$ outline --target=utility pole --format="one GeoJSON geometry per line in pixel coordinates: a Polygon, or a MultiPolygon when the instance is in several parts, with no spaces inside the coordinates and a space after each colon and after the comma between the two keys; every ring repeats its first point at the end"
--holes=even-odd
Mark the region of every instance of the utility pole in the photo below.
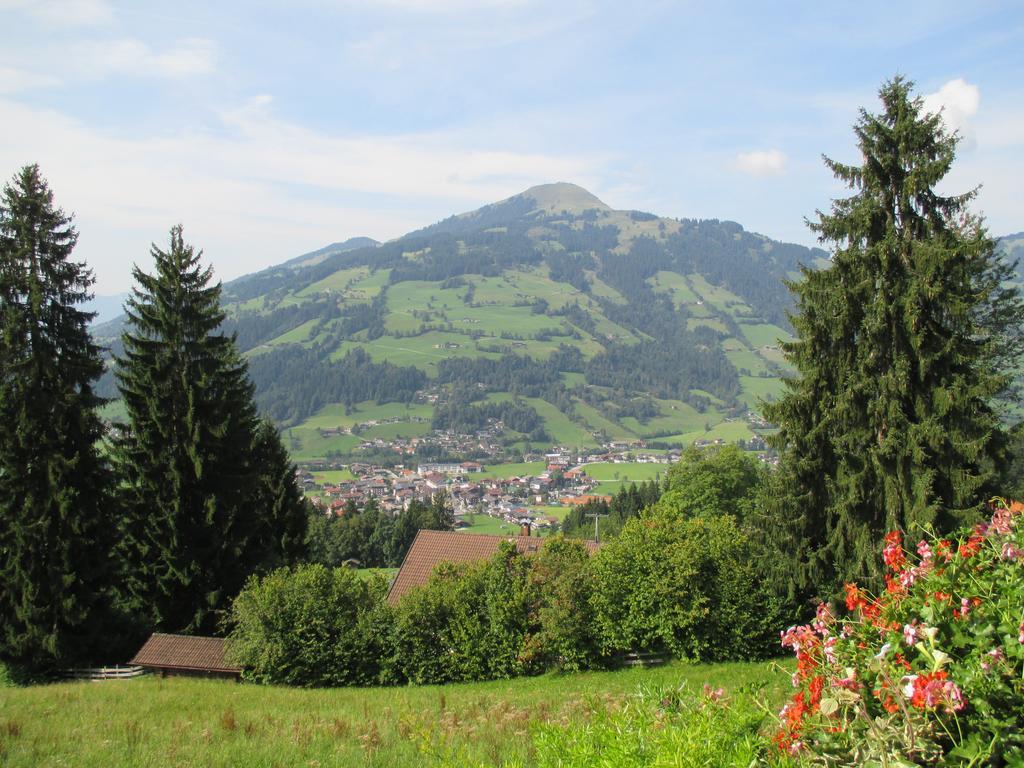
{"type": "Polygon", "coordinates": [[[588,513],[585,517],[594,519],[595,529],[595,543],[600,543],[599,534],[599,519],[603,518],[608,516],[608,514],[588,513]]]}

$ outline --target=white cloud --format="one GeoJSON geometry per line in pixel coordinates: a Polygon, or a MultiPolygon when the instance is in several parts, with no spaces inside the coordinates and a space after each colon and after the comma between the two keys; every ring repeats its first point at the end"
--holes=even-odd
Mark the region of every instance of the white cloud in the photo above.
{"type": "Polygon", "coordinates": [[[110,136],[57,112],[0,99],[0,124],[6,127],[0,149],[0,168],[6,177],[23,164],[37,161],[53,187],[58,204],[75,214],[81,234],[77,253],[95,268],[101,293],[126,289],[132,261],[146,262],[148,242],[162,239],[171,224],[184,221],[191,241],[204,249],[224,279],[265,267],[325,243],[360,234],[387,239],[459,211],[507,197],[533,184],[567,178],[590,186],[598,177],[605,158],[502,151],[482,141],[468,143],[462,135],[434,133],[386,137],[332,135],[276,119],[269,111],[270,97],[260,95],[239,109],[224,114],[213,130],[127,139],[110,136]]]}
{"type": "Polygon", "coordinates": [[[119,38],[81,44],[71,51],[70,57],[75,63],[75,70],[81,75],[99,79],[113,74],[164,77],[183,77],[207,73],[215,69],[216,49],[212,41],[200,38],[187,38],[179,40],[170,48],[161,52],[155,51],[137,38],[119,38]]]}
{"type": "Polygon", "coordinates": [[[971,120],[977,114],[980,104],[980,91],[976,85],[970,84],[960,77],[947,82],[937,91],[924,96],[924,110],[930,113],[941,112],[944,124],[951,130],[958,131],[963,139],[962,148],[974,148],[977,143],[976,135],[971,120]]]}
{"type": "Polygon", "coordinates": [[[14,68],[0,66],[0,94],[30,90],[36,88],[58,85],[61,81],[54,76],[36,73],[14,68]]]}
{"type": "Polygon", "coordinates": [[[113,12],[108,3],[103,0],[0,0],[0,10],[23,10],[43,23],[65,26],[93,26],[110,22],[113,18],[113,12]]]}
{"type": "Polygon", "coordinates": [[[780,175],[785,172],[787,164],[787,157],[783,152],[777,149],[760,150],[737,154],[734,163],[734,167],[741,172],[760,177],[780,175]]]}

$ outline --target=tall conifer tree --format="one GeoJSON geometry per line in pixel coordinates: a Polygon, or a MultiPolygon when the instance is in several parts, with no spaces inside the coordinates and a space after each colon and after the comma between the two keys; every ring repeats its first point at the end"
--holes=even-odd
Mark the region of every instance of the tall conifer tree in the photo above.
{"type": "Polygon", "coordinates": [[[993,489],[994,467],[1004,451],[1005,438],[994,401],[1010,385],[1010,364],[1021,352],[1022,303],[1016,291],[1004,287],[1011,270],[999,257],[979,218],[967,212],[975,191],[945,198],[935,188],[951,169],[959,137],[946,131],[939,114],[927,114],[908,81],[898,77],[881,87],[882,113],[862,112],[854,128],[863,160],[859,167],[825,159],[835,176],[855,191],[851,197],[837,201],[810,226],[834,249],[831,266],[821,270],[803,269],[803,279],[790,285],[798,301],[793,323],[799,338],[783,348],[797,372],[780,401],[765,408],[767,417],[781,427],[775,443],[784,450],[781,510],[791,523],[799,586],[830,589],[845,580],[878,577],[875,552],[883,533],[892,529],[945,531],[974,516],[993,489]]]}
{"type": "Polygon", "coordinates": [[[96,411],[100,401],[92,389],[104,366],[86,328],[93,315],[75,306],[91,297],[92,274],[83,264],[70,259],[78,236],[68,216],[54,206],[53,195],[35,164],[23,168],[4,189],[0,207],[0,658],[37,670],[88,660],[98,648],[99,617],[107,601],[112,521],[108,513],[109,471],[97,449],[104,430],[96,411]]]}
{"type": "Polygon", "coordinates": [[[118,360],[117,379],[129,418],[117,443],[115,456],[130,503],[123,533],[127,586],[135,601],[134,607],[148,625],[171,631],[208,632],[216,627],[220,613],[262,557],[266,539],[261,511],[252,507],[259,477],[253,453],[258,423],[246,366],[237,351],[233,338],[217,331],[225,316],[219,305],[220,284],[211,285],[212,268],[200,266],[201,255],[184,243],[180,225],[171,229],[169,250],[153,247],[154,273],[133,269],[137,286],[127,304],[128,328],[123,336],[124,356],[118,360]]]}

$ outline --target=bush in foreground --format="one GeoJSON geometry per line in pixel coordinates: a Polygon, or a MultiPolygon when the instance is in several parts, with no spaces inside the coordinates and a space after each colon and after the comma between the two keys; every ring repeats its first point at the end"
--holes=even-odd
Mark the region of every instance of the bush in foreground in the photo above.
{"type": "Polygon", "coordinates": [[[757,571],[755,546],[732,516],[699,517],[688,519],[671,511],[654,512],[628,522],[620,536],[597,553],[594,564],[596,579],[594,602],[598,630],[605,654],[638,650],[667,651],[678,657],[702,661],[763,659],[772,653],[771,639],[783,623],[779,603],[757,571]]]}
{"type": "Polygon", "coordinates": [[[899,532],[887,535],[883,558],[888,570],[885,591],[875,598],[849,583],[845,589],[849,617],[837,621],[827,606],[820,606],[815,623],[788,629],[781,640],[795,651],[799,668],[793,680],[799,689],[782,711],[777,743],[785,752],[832,766],[888,765],[987,766],[1024,766],[1024,528],[1020,514],[1024,506],[999,504],[990,521],[963,531],[958,539],[920,540],[913,555],[904,551],[899,532]]]}
{"type": "Polygon", "coordinates": [[[229,659],[244,668],[244,677],[258,682],[306,686],[365,685],[377,682],[383,647],[381,626],[387,627],[387,619],[380,616],[387,608],[383,601],[387,586],[381,577],[363,580],[350,569],[328,569],[320,565],[305,565],[292,570],[279,569],[262,578],[252,577],[232,606],[231,619],[234,626],[228,645],[229,659]]]}

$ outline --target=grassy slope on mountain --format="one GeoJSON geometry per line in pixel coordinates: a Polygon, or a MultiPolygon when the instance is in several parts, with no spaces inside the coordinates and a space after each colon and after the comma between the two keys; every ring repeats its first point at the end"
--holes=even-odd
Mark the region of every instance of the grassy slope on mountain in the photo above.
{"type": "MultiPolygon", "coordinates": [[[[225,302],[241,343],[252,360],[260,405],[292,428],[293,446],[302,457],[351,445],[351,441],[314,434],[313,413],[332,402],[398,397],[362,388],[348,392],[335,365],[354,350],[363,350],[371,361],[423,372],[427,383],[485,376],[477,367],[445,377],[449,360],[493,360],[504,372],[489,374],[486,388],[490,393],[516,391],[542,415],[548,435],[556,442],[588,448],[601,438],[626,439],[689,435],[741,413],[768,386],[758,378],[777,379],[782,369],[776,339],[787,337],[784,329],[788,292],[780,281],[802,262],[817,263],[824,253],[770,241],[729,222],[672,220],[633,211],[614,211],[579,186],[556,184],[535,188],[513,198],[446,220],[384,245],[311,255],[225,285],[225,302]],[[557,384],[548,373],[530,368],[557,359],[557,384]],[[291,380],[271,393],[269,382],[283,377],[291,380]],[[301,359],[286,351],[297,347],[310,353],[301,359]],[[335,382],[333,392],[320,391],[322,382],[335,382]],[[526,363],[507,365],[512,354],[526,363]]],[[[423,430],[390,426],[386,434],[410,436],[423,430]]]]}

